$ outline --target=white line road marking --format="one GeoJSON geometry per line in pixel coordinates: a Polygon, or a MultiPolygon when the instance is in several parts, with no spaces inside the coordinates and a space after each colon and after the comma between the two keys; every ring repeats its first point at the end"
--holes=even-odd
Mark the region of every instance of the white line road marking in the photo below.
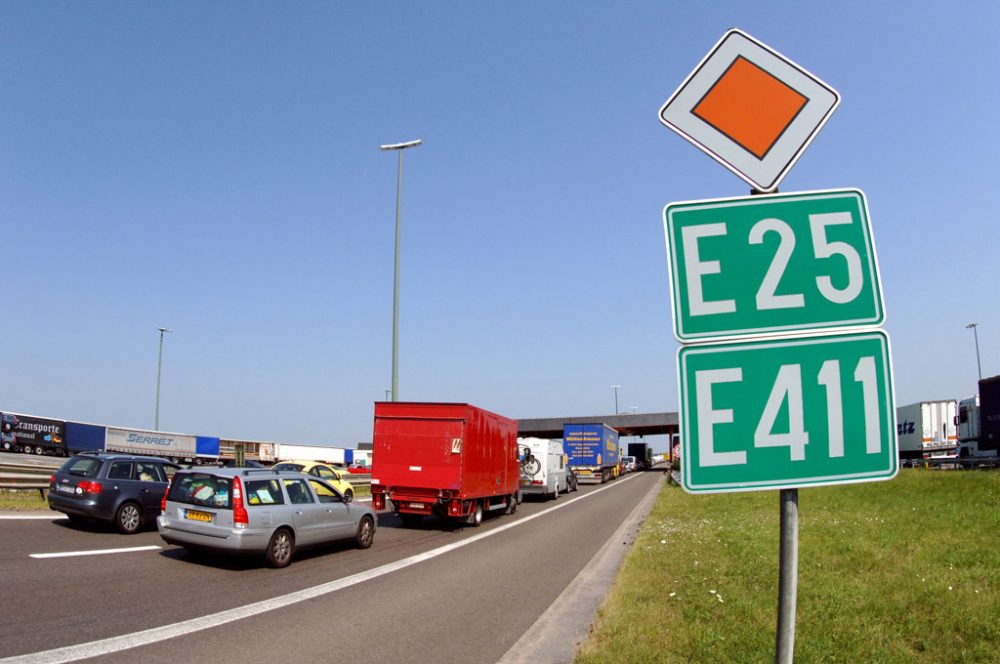
{"type": "Polygon", "coordinates": [[[82,556],[111,554],[143,551],[158,550],[162,547],[153,545],[136,547],[108,549],[68,552],[30,554],[30,558],[41,559],[60,558],[82,556]]]}
{"type": "Polygon", "coordinates": [[[65,515],[61,513],[55,514],[12,514],[0,515],[0,520],[50,520],[60,518],[65,518],[65,515]]]}
{"type": "Polygon", "coordinates": [[[284,595],[208,615],[134,633],[40,652],[0,659],[0,664],[60,664],[104,655],[144,646],[208,629],[322,596],[437,557],[526,523],[631,480],[640,475],[632,475],[613,484],[559,503],[542,511],[457,542],[346,577],[284,595]]]}

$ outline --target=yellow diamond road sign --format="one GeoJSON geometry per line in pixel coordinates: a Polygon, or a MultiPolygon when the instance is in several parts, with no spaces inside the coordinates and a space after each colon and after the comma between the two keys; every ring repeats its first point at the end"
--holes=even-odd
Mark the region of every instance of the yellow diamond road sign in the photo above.
{"type": "Polygon", "coordinates": [[[807,71],[740,30],[734,29],[726,33],[659,111],[660,121],[696,145],[759,191],[768,192],[774,190],[838,105],[841,98],[835,90],[807,71]]]}

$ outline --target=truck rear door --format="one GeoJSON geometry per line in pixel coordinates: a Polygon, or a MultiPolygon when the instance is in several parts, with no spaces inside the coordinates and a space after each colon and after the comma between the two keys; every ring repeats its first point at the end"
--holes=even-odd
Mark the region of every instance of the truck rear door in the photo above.
{"type": "Polygon", "coordinates": [[[378,457],[378,478],[383,485],[405,487],[458,490],[461,486],[464,421],[451,419],[378,418],[375,423],[374,435],[377,441],[378,457]]]}

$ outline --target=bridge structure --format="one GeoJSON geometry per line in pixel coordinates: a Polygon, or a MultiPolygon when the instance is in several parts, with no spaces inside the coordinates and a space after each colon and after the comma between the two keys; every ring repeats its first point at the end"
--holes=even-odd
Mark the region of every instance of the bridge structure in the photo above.
{"type": "Polygon", "coordinates": [[[563,438],[563,424],[603,423],[615,429],[622,436],[672,435],[678,433],[678,414],[674,412],[663,412],[661,413],[621,413],[614,415],[604,415],[545,418],[527,418],[518,420],[518,435],[522,437],[555,438],[563,438]]]}

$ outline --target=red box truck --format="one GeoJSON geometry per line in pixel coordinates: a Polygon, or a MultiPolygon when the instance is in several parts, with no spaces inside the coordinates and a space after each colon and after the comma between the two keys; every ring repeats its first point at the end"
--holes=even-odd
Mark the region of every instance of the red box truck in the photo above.
{"type": "Polygon", "coordinates": [[[513,514],[520,499],[518,446],[516,421],[468,404],[456,403],[379,402],[375,404],[371,484],[373,507],[377,510],[390,509],[399,514],[405,525],[414,525],[428,515],[461,520],[470,525],[479,526],[485,511],[501,510],[513,514]]]}

